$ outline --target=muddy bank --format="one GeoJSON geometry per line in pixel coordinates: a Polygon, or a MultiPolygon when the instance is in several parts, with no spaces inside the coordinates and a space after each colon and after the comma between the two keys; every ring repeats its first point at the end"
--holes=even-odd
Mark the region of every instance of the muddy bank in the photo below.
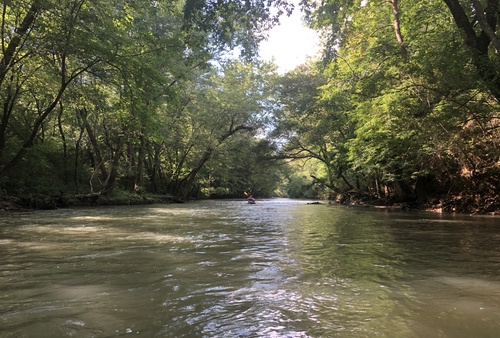
{"type": "Polygon", "coordinates": [[[348,206],[360,206],[380,208],[385,208],[439,212],[450,213],[477,214],[500,215],[500,198],[497,196],[484,195],[472,193],[465,193],[455,196],[440,196],[431,198],[425,201],[419,201],[415,196],[384,198],[379,198],[363,191],[359,190],[350,190],[336,197],[335,202],[348,206]]]}
{"type": "MultiPolygon", "coordinates": [[[[500,215],[500,199],[496,197],[467,194],[456,196],[437,198],[422,203],[412,197],[403,198],[397,197],[382,199],[359,190],[350,190],[338,196],[333,202],[352,207],[366,207],[437,212],[444,213],[481,214],[500,215]]],[[[185,203],[184,199],[169,195],[150,195],[124,194],[112,196],[93,194],[79,195],[50,196],[36,195],[20,197],[9,196],[0,198],[0,211],[46,210],[82,206],[129,205],[164,203],[185,203]]]]}
{"type": "Polygon", "coordinates": [[[17,197],[9,196],[0,198],[0,211],[46,210],[50,210],[62,208],[81,206],[127,205],[151,204],[158,203],[182,203],[186,201],[171,195],[150,195],[124,194],[113,196],[108,196],[96,194],[87,194],[85,195],[64,195],[54,196],[34,195],[17,197]]]}

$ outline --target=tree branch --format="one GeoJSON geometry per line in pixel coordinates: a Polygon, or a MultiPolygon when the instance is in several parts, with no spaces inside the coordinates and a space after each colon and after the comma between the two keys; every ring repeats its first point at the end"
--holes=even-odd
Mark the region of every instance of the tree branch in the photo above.
{"type": "MultiPolygon", "coordinates": [[[[496,16],[491,16],[489,21],[485,13],[485,10],[479,0],[472,0],[473,5],[476,11],[477,18],[480,25],[483,31],[489,39],[494,46],[497,52],[497,54],[500,53],[500,40],[495,32],[496,26],[496,16]]],[[[498,0],[495,1],[498,2],[498,0]]]]}

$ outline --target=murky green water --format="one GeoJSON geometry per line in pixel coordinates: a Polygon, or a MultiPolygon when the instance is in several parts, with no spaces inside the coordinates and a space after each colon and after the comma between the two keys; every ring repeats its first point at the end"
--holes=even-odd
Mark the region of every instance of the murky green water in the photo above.
{"type": "Polygon", "coordinates": [[[176,205],[138,206],[0,214],[0,337],[110,337],[123,336],[146,337],[497,337],[500,333],[500,218],[439,215],[420,213],[391,212],[368,209],[346,209],[339,206],[313,205],[284,199],[260,201],[258,205],[248,205],[241,201],[207,201],[176,205]]]}

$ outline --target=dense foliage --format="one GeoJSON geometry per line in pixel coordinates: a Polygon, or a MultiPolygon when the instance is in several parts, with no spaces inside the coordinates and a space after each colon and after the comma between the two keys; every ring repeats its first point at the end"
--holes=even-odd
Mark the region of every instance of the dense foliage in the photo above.
{"type": "Polygon", "coordinates": [[[499,20],[499,1],[431,1],[376,1],[328,0],[321,2],[303,0],[311,26],[324,30],[325,54],[321,64],[289,74],[283,84],[287,108],[281,124],[285,131],[277,135],[288,138],[285,153],[293,158],[298,155],[317,161],[325,170],[322,179],[330,191],[343,192],[337,195],[341,200],[378,198],[380,203],[402,202],[438,206],[446,210],[475,211],[494,211],[500,209],[498,198],[500,191],[500,137],[498,81],[500,77],[498,40],[499,20]],[[307,98],[290,92],[289,87],[302,93],[310,92],[307,98]],[[320,87],[311,83],[320,80],[324,82],[320,87]]]}
{"type": "Polygon", "coordinates": [[[113,196],[124,192],[128,201],[130,196],[163,195],[183,200],[192,197],[241,197],[250,192],[263,196],[286,194],[293,197],[324,197],[346,202],[363,200],[373,203],[437,206],[449,211],[499,211],[500,179],[500,77],[499,0],[349,0],[299,1],[310,26],[322,32],[324,47],[322,60],[311,61],[280,77],[273,65],[259,62],[255,54],[268,29],[293,8],[283,0],[171,0],[165,1],[137,0],[116,1],[106,0],[24,0],[2,2],[0,80],[0,193],[3,197],[64,196],[113,196]]]}
{"type": "MultiPolygon", "coordinates": [[[[267,1],[237,2],[205,1],[152,1],[146,0],[110,1],[65,0],[57,1],[26,0],[22,1],[4,1],[2,7],[2,52],[0,64],[0,99],[2,110],[0,129],[0,184],[2,196],[111,195],[118,190],[139,193],[166,194],[183,198],[200,193],[201,188],[209,189],[216,171],[230,158],[235,167],[243,165],[232,157],[230,141],[242,145],[246,136],[246,148],[240,146],[238,151],[247,152],[257,148],[263,155],[269,145],[256,142],[252,137],[262,129],[270,109],[269,86],[274,75],[271,66],[249,61],[265,31],[274,21],[267,1]],[[229,51],[238,46],[247,59],[241,62],[223,60],[229,51]],[[207,164],[216,155],[219,165],[212,164],[209,171],[207,164]],[[221,151],[227,152],[227,158],[222,157],[221,151]],[[200,181],[209,184],[202,188],[200,181]]],[[[273,183],[266,188],[254,186],[251,166],[258,166],[254,158],[247,167],[248,174],[240,179],[240,187],[227,194],[235,194],[244,189],[261,188],[267,195],[273,191],[273,183]]],[[[275,0],[274,7],[286,11],[287,5],[275,0]]]]}

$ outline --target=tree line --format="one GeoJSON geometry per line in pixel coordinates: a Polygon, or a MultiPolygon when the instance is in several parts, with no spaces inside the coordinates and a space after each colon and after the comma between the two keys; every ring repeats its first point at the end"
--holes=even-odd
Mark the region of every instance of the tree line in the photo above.
{"type": "MultiPolygon", "coordinates": [[[[0,127],[0,182],[3,196],[56,195],[62,194],[111,196],[118,191],[176,196],[182,199],[218,188],[217,181],[226,181],[230,168],[232,185],[218,189],[226,195],[235,195],[247,190],[262,190],[266,185],[265,179],[257,180],[254,176],[237,171],[244,163],[255,168],[259,156],[263,156],[269,147],[265,140],[253,137],[261,131],[272,109],[270,88],[273,66],[255,62],[256,45],[264,38],[263,33],[275,20],[266,1],[228,3],[212,1],[87,0],[34,1],[4,1],[2,7],[2,56],[0,62],[0,96],[2,111],[0,127]],[[227,57],[237,47],[242,56],[236,59],[227,57]],[[219,156],[218,168],[208,162],[219,156]],[[221,159],[223,153],[231,154],[231,160],[221,159]]],[[[266,173],[266,166],[260,165],[259,176],[266,173]]],[[[286,4],[278,3],[273,8],[286,8],[286,4]]]]}
{"type": "Polygon", "coordinates": [[[435,207],[450,211],[477,212],[499,211],[500,178],[499,61],[499,0],[471,1],[447,0],[366,1],[327,0],[318,5],[313,1],[302,1],[310,25],[323,32],[324,54],[320,62],[299,68],[284,78],[281,88],[281,97],[285,102],[276,136],[287,139],[284,149],[289,157],[315,162],[313,174],[302,183],[309,182],[312,195],[320,191],[346,202],[359,200],[435,207]]]}
{"type": "Polygon", "coordinates": [[[399,203],[436,206],[448,210],[485,212],[499,210],[500,169],[499,126],[500,73],[498,28],[499,0],[388,0],[351,0],[299,1],[308,25],[322,33],[323,55],[286,74],[278,74],[275,65],[258,60],[258,45],[266,36],[266,32],[294,7],[285,0],[171,0],[167,1],[139,0],[117,1],[105,0],[23,0],[3,2],[1,25],[0,96],[2,111],[0,126],[0,195],[5,196],[126,196],[164,195],[184,200],[190,197],[241,197],[250,192],[263,196],[281,195],[336,199],[343,202],[399,203]]]}

